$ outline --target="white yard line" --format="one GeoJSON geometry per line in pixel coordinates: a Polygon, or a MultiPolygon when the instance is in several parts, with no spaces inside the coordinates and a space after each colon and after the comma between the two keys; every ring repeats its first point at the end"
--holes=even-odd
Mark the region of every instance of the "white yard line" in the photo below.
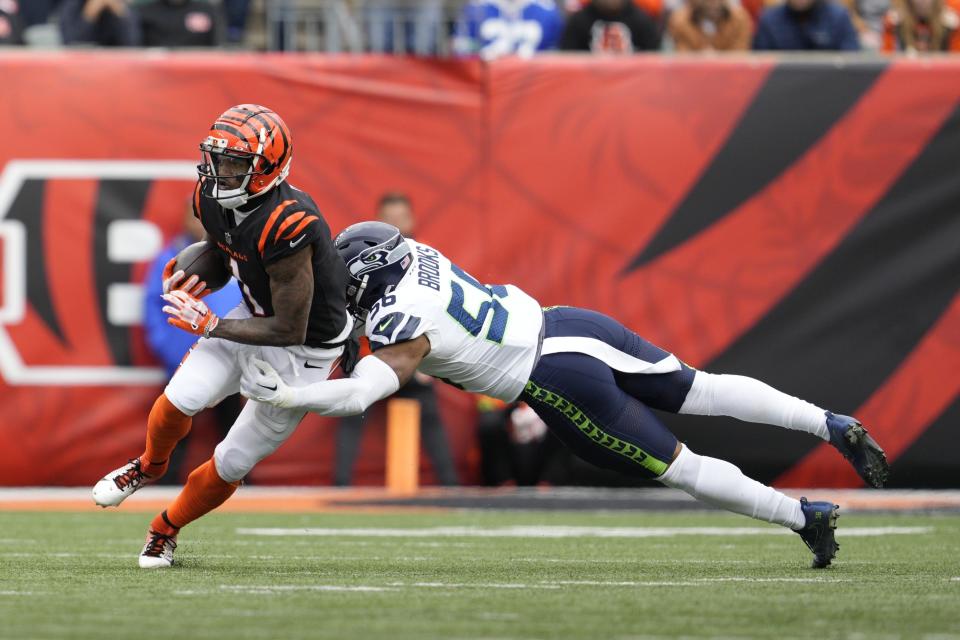
{"type": "Polygon", "coordinates": [[[560,581],[542,581],[538,583],[458,583],[436,582],[391,582],[384,585],[330,585],[326,584],[312,585],[221,585],[215,590],[174,590],[173,595],[187,596],[209,594],[216,591],[244,595],[280,594],[291,593],[316,592],[376,593],[385,592],[394,592],[413,589],[492,589],[515,590],[556,590],[574,587],[709,587],[732,582],[757,583],[804,584],[849,582],[852,579],[829,577],[803,578],[787,577],[777,578],[721,577],[678,580],[617,581],[572,580],[560,581]]]}
{"type": "Polygon", "coordinates": [[[852,580],[845,578],[793,578],[789,577],[777,578],[724,577],[723,577],[714,578],[696,578],[679,581],[604,581],[578,580],[544,582],[544,584],[553,584],[567,586],[608,586],[627,587],[636,586],[640,587],[647,586],[702,586],[726,582],[765,583],[814,583],[837,582],[848,582],[852,580]]]}
{"type": "Polygon", "coordinates": [[[219,585],[221,591],[244,593],[264,593],[310,591],[337,592],[382,592],[396,590],[388,586],[344,585],[219,585]]]}
{"type": "MultiPolygon", "coordinates": [[[[237,535],[271,536],[287,536],[417,538],[450,537],[501,538],[583,538],[587,537],[610,538],[641,538],[687,536],[729,536],[786,535],[794,533],[781,527],[601,527],[575,526],[534,526],[480,527],[464,526],[459,527],[401,528],[236,528],[237,535]]],[[[933,527],[856,527],[839,530],[838,535],[845,537],[861,537],[891,535],[910,535],[932,533],[933,527]]]]}

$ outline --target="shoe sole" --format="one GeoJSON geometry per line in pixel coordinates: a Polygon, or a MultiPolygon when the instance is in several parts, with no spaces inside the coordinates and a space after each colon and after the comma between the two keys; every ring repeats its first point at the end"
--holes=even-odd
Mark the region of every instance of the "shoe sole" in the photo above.
{"type": "Polygon", "coordinates": [[[844,436],[850,446],[863,453],[864,459],[864,465],[859,474],[866,483],[875,488],[882,488],[889,477],[889,467],[885,453],[879,445],[862,425],[857,424],[849,429],[844,436]]]}
{"type": "Polygon", "coordinates": [[[167,564],[166,562],[162,562],[157,564],[145,564],[141,558],[139,565],[141,569],[161,569],[170,568],[174,562],[167,564]]]}
{"type": "Polygon", "coordinates": [[[109,485],[105,492],[109,494],[113,492],[114,496],[116,491],[113,487],[112,480],[108,477],[106,477],[99,482],[95,486],[92,491],[93,502],[102,508],[113,507],[117,507],[139,489],[139,487],[133,491],[126,495],[120,495],[119,500],[113,501],[116,497],[108,496],[101,496],[98,498],[98,487],[103,483],[109,485]]]}
{"type": "MultiPolygon", "coordinates": [[[[837,527],[837,523],[839,516],[839,505],[834,504],[827,519],[827,530],[830,532],[824,536],[828,537],[831,548],[827,557],[823,558],[819,553],[815,552],[811,567],[817,569],[829,567],[836,554],[839,549],[839,544],[836,542],[834,533],[837,527]]],[[[818,542],[823,542],[823,538],[818,542]]]]}

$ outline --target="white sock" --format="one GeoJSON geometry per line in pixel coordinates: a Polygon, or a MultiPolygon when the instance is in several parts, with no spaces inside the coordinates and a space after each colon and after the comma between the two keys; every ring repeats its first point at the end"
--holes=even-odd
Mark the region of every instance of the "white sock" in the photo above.
{"type": "Polygon", "coordinates": [[[785,526],[795,530],[802,529],[806,522],[799,501],[745,476],[736,466],[723,460],[697,455],[684,445],[680,454],[671,464],[666,472],[657,479],[670,488],[680,489],[702,502],[757,519],[785,526]]]}
{"type": "Polygon", "coordinates": [[[711,416],[722,415],[750,422],[770,424],[813,434],[824,440],[829,440],[824,410],[808,402],[783,393],[756,379],[738,375],[712,374],[697,370],[691,388],[678,413],[684,414],[705,415],[711,416]]]}

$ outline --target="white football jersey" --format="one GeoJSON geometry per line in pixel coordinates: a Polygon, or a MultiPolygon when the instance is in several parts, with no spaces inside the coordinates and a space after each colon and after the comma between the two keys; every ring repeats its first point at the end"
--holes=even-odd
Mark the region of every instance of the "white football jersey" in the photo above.
{"type": "Polygon", "coordinates": [[[538,352],[543,324],[542,310],[537,301],[513,285],[483,285],[428,245],[407,239],[413,255],[413,262],[396,288],[373,305],[367,317],[365,332],[373,350],[426,335],[432,347],[417,369],[471,392],[481,393],[510,402],[519,397],[533,369],[538,352]]]}

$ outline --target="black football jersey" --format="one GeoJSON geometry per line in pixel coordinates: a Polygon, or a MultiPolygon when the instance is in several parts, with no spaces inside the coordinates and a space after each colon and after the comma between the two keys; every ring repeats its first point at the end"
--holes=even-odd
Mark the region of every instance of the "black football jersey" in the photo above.
{"type": "Polygon", "coordinates": [[[311,198],[305,193],[283,182],[262,198],[258,208],[237,222],[234,211],[223,208],[211,195],[211,186],[206,179],[200,179],[195,187],[194,212],[211,238],[215,240],[217,247],[226,257],[232,273],[239,281],[244,301],[254,316],[274,316],[267,265],[313,245],[314,292],[310,311],[305,345],[313,347],[327,346],[341,334],[347,321],[346,302],[347,269],[334,248],[329,227],[311,198]]]}

